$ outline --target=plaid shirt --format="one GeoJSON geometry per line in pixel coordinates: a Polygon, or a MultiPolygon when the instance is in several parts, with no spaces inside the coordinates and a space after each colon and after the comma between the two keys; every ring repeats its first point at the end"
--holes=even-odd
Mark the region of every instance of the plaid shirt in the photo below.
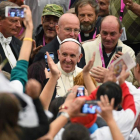
{"type": "MultiPolygon", "coordinates": [[[[129,44],[135,44],[140,43],[140,17],[139,17],[130,10],[128,10],[125,6],[124,10],[122,24],[123,28],[124,26],[126,31],[127,41],[125,41],[129,44]]],[[[121,4],[121,0],[111,0],[110,3],[110,14],[115,16],[119,18],[120,16],[120,10],[121,4]]],[[[132,1],[138,4],[140,4],[140,0],[134,0],[132,1]]]]}

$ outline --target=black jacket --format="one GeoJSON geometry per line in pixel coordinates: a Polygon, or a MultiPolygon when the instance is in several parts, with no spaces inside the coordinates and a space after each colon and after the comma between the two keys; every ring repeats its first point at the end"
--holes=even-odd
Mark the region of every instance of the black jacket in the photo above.
{"type": "MultiPolygon", "coordinates": [[[[54,62],[57,63],[59,61],[57,51],[59,48],[59,43],[57,39],[57,38],[56,36],[53,40],[42,48],[41,49],[35,57],[33,62],[39,61],[43,59],[44,59],[44,54],[47,52],[45,51],[52,52],[54,53],[54,62]]],[[[85,49],[81,48],[81,53],[82,51],[83,56],[80,61],[81,62],[77,63],[77,66],[81,68],[83,68],[84,67],[86,63],[85,62],[85,55],[84,50],[85,49]]]]}
{"type": "Polygon", "coordinates": [[[43,39],[44,31],[42,25],[39,25],[36,30],[35,32],[35,36],[36,46],[37,47],[41,45],[43,45],[43,39]]]}
{"type": "MultiPolygon", "coordinates": [[[[12,35],[12,40],[10,44],[11,49],[16,59],[17,61],[19,56],[20,50],[22,43],[20,40],[13,36],[12,35]]],[[[9,63],[9,61],[4,67],[2,70],[7,72],[11,73],[11,67],[9,63]]],[[[2,57],[2,59],[3,61],[6,57],[1,44],[0,42],[0,53],[2,57]]]]}

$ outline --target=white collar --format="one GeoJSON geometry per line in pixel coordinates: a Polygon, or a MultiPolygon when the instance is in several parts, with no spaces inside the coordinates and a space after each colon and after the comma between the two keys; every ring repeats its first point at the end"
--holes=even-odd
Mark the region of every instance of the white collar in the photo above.
{"type": "Polygon", "coordinates": [[[62,42],[58,36],[57,34],[57,39],[59,43],[60,45],[61,43],[62,42]]]}
{"type": "Polygon", "coordinates": [[[12,37],[5,38],[3,34],[0,32],[0,40],[1,44],[5,44],[9,45],[12,39],[12,37]]]}

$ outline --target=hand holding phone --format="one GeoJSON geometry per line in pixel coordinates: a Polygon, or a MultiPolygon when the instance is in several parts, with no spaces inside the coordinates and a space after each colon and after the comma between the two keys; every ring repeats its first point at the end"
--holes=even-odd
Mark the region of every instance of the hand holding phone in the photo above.
{"type": "MultiPolygon", "coordinates": [[[[44,56],[46,64],[46,67],[49,72],[50,70],[48,64],[47,57],[46,53],[45,52],[44,56]]],[[[54,54],[55,53],[51,52],[50,51],[49,55],[54,61],[54,54]]]]}
{"type": "Polygon", "coordinates": [[[90,100],[92,101],[86,101],[84,105],[83,105],[81,109],[81,113],[88,114],[95,114],[97,109],[100,113],[101,112],[101,108],[99,107],[97,103],[99,101],[95,100],[90,100]]]}
{"type": "Polygon", "coordinates": [[[116,53],[121,52],[122,52],[122,47],[121,46],[117,46],[116,49],[116,53]]]}

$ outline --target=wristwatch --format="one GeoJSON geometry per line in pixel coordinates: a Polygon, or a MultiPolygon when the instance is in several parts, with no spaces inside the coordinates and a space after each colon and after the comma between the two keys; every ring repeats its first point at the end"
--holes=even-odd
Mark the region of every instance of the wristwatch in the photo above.
{"type": "Polygon", "coordinates": [[[61,116],[62,115],[68,119],[69,121],[70,117],[69,114],[66,112],[61,112],[61,116]]]}

